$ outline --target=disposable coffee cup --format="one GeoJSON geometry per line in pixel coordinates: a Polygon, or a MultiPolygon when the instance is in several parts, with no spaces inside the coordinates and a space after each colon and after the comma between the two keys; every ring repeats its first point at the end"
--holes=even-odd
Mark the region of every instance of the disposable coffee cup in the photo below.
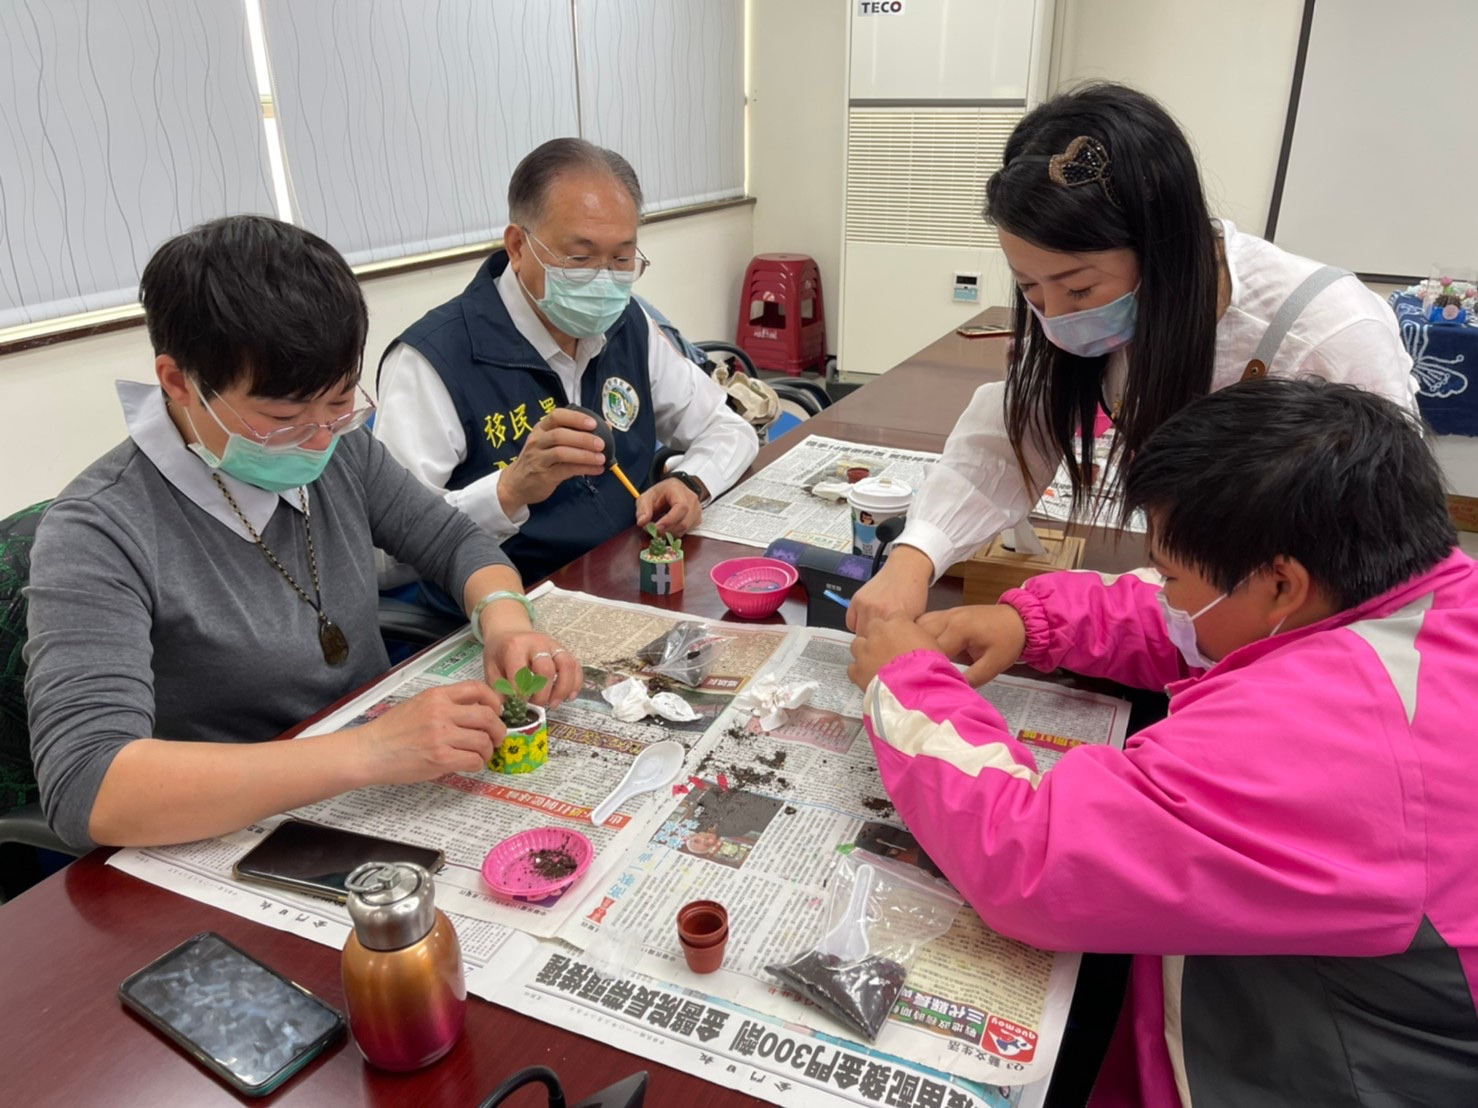
{"type": "Polygon", "coordinates": [[[879,525],[888,519],[907,516],[914,492],[909,484],[886,477],[875,477],[861,480],[850,486],[848,495],[852,524],[852,553],[872,558],[878,554],[879,544],[876,534],[879,525]]]}

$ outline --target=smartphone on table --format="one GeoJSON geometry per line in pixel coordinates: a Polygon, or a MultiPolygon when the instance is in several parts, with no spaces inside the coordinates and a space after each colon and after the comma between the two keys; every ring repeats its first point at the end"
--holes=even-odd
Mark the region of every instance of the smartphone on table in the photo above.
{"type": "Polygon", "coordinates": [[[199,933],[124,980],[118,992],[123,1005],[143,1018],[213,1074],[245,1096],[263,1096],[273,1091],[343,1034],[345,1023],[342,1013],[213,932],[199,933]]]}
{"type": "Polygon", "coordinates": [[[354,869],[366,862],[415,862],[434,874],[442,868],[445,856],[441,850],[376,837],[298,819],[284,820],[235,863],[232,875],[241,880],[254,881],[343,902],[347,899],[345,880],[354,869]]]}

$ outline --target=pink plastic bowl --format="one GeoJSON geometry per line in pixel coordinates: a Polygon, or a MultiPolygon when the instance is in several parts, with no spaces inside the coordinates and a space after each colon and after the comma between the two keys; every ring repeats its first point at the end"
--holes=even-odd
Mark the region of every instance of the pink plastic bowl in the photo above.
{"type": "Polygon", "coordinates": [[[593,858],[594,851],[591,841],[578,831],[555,827],[546,827],[521,832],[502,841],[489,851],[482,865],[482,875],[494,892],[511,898],[529,901],[540,901],[560,893],[575,883],[587,870],[593,858]],[[535,864],[535,858],[542,852],[566,851],[576,863],[574,871],[556,878],[542,876],[535,864]]]}
{"type": "Polygon", "coordinates": [[[752,556],[725,560],[712,568],[710,575],[722,600],[734,614],[743,618],[761,618],[775,613],[781,606],[789,589],[798,581],[798,571],[787,562],[759,556],[752,556]]]}

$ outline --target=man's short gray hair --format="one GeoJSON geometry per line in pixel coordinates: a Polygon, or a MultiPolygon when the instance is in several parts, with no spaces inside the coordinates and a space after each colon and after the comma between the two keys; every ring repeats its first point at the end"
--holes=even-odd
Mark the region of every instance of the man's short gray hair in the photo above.
{"type": "Polygon", "coordinates": [[[643,201],[641,187],[635,171],[626,159],[614,151],[579,138],[566,137],[549,140],[525,156],[514,170],[508,188],[509,222],[522,226],[533,226],[541,223],[549,190],[555,179],[563,173],[575,171],[592,171],[608,173],[627,190],[640,214],[643,201]]]}

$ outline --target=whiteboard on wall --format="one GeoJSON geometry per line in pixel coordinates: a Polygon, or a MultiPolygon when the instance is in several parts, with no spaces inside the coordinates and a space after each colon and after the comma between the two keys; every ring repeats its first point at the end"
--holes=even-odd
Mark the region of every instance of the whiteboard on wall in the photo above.
{"type": "Polygon", "coordinates": [[[1433,264],[1478,265],[1478,222],[1471,218],[1471,188],[1478,179],[1478,150],[1467,83],[1478,35],[1478,4],[1468,0],[1424,0],[1422,4],[1394,5],[1385,0],[1308,0],[1313,18],[1307,19],[1301,85],[1295,80],[1297,98],[1270,221],[1270,238],[1287,250],[1371,276],[1424,277],[1433,264]]]}

